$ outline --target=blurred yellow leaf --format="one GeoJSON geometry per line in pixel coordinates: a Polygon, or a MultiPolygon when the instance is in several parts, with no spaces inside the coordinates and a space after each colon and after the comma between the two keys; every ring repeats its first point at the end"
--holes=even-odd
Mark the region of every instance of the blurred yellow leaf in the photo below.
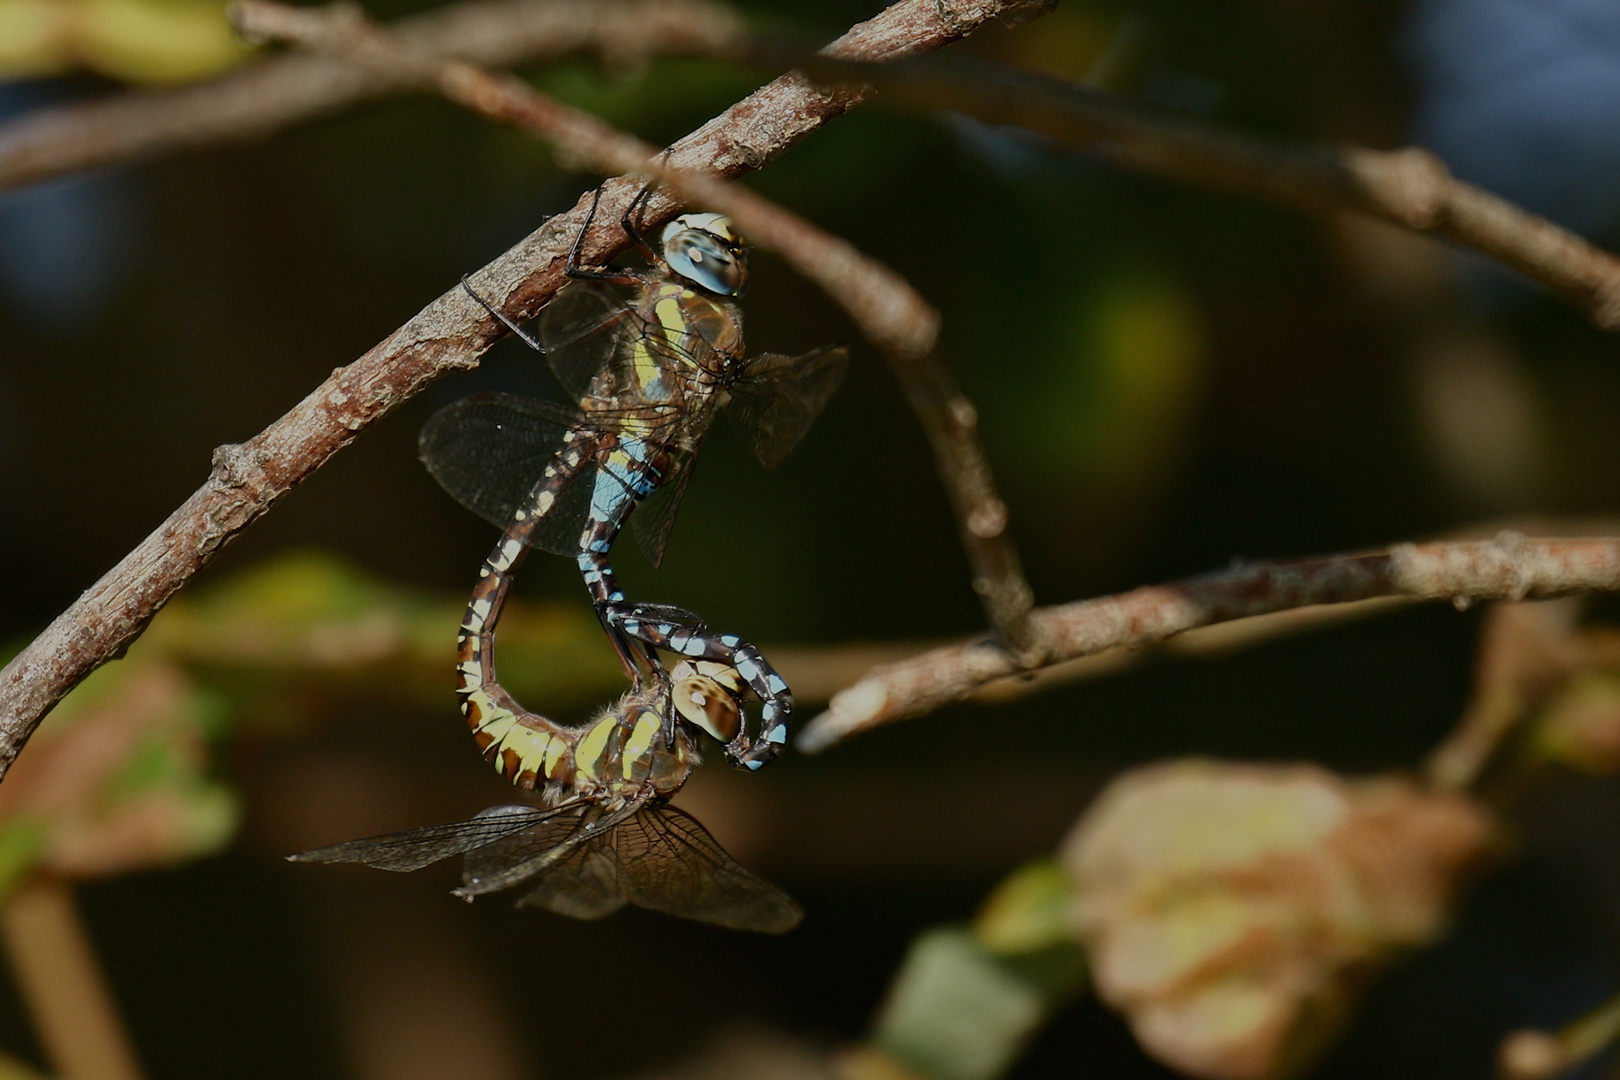
{"type": "Polygon", "coordinates": [[[1459,886],[1495,845],[1496,828],[1484,811],[1462,796],[1429,792],[1401,779],[1346,781],[1314,766],[1266,767],[1190,761],[1143,769],[1120,778],[1104,792],[1065,843],[1061,858],[1075,889],[1073,924],[1086,946],[1100,998],[1125,1013],[1144,1049],[1181,1072],[1223,1080],[1267,1080],[1294,1074],[1329,1043],[1368,969],[1397,950],[1431,941],[1444,927],[1459,886]]]}
{"type": "Polygon", "coordinates": [[[131,82],[185,82],[203,78],[239,63],[250,52],[235,36],[226,19],[222,0],[0,0],[0,79],[56,73],[81,67],[131,82]]]}
{"type": "Polygon", "coordinates": [[[66,42],[67,32],[61,6],[49,0],[0,0],[0,79],[40,76],[54,74],[67,69],[71,62],[66,42]]]}
{"type": "Polygon", "coordinates": [[[1072,888],[1067,877],[1054,862],[1043,860],[1020,869],[1001,882],[984,904],[974,922],[973,931],[979,942],[992,952],[1005,955],[1027,953],[1074,941],[1068,913],[1072,905],[1072,888]]]}

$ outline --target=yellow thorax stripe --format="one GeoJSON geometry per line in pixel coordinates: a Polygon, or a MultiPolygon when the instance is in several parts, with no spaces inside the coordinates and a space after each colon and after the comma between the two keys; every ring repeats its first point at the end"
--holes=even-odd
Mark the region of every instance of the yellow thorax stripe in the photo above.
{"type": "Polygon", "coordinates": [[[611,716],[603,719],[590,729],[577,745],[575,756],[575,767],[577,772],[588,779],[596,779],[598,759],[602,754],[610,736],[617,725],[617,718],[611,716]]]}
{"type": "Polygon", "coordinates": [[[655,710],[648,709],[643,711],[623,749],[622,756],[622,767],[623,775],[626,780],[633,779],[636,767],[643,757],[650,752],[653,742],[661,727],[661,719],[655,710]]]}

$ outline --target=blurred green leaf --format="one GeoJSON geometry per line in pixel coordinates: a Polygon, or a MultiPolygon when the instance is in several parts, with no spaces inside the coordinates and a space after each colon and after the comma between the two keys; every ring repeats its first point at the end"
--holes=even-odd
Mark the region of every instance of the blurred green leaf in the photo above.
{"type": "Polygon", "coordinates": [[[989,1080],[1007,1070],[1056,1003],[1066,999],[1079,985],[1084,968],[1073,946],[1048,952],[1040,963],[1013,962],[995,954],[970,931],[947,927],[927,932],[914,942],[898,974],[876,1026],[872,1044],[921,1075],[939,1080],[989,1080]]]}

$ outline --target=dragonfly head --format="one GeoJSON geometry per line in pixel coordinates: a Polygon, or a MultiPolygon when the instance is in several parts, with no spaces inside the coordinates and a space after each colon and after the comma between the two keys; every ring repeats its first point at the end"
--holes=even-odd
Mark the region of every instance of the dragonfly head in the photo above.
{"type": "Polygon", "coordinates": [[[733,668],[707,661],[682,661],[670,672],[674,684],[672,694],[674,706],[679,714],[723,744],[730,744],[741,731],[744,713],[742,703],[743,685],[733,668]]]}
{"type": "Polygon", "coordinates": [[[666,225],[661,238],[664,257],[673,272],[709,292],[723,296],[737,296],[741,294],[747,279],[747,266],[742,239],[734,230],[728,218],[718,214],[683,214],[666,225]]]}

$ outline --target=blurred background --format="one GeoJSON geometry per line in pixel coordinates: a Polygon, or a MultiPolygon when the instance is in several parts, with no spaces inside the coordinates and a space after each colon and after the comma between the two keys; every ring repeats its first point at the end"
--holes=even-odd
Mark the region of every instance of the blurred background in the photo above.
{"type": "MultiPolygon", "coordinates": [[[[1106,782],[1128,768],[1190,755],[1264,763],[1313,762],[1344,776],[1417,770],[1475,696],[1484,612],[1425,606],[1371,616],[1216,657],[1150,657],[1123,674],[896,724],[814,758],[790,754],[756,777],[707,765],[680,798],[742,862],[789,889],[809,913],[792,935],[766,940],[634,911],[594,924],[449,898],[453,867],[404,876],[283,863],[283,854],[356,836],[467,816],[511,792],[476,756],[449,693],[455,623],[493,531],[441,492],[415,459],[415,434],[432,410],[477,389],[545,392],[543,363],[508,340],[473,374],[447,378],[358,439],[217,559],[133,649],[60,709],[19,763],[56,771],[12,799],[0,860],[14,882],[41,861],[67,879],[133,1047],[148,1076],[540,1078],[819,1075],[836,1048],[862,1044],[918,934],[971,919],[1007,875],[1054,850],[1106,782]],[[127,729],[141,730],[122,757],[85,731],[127,729]]],[[[868,106],[830,124],[747,183],[901,271],[944,313],[943,353],[973,400],[1038,603],[1059,603],[1255,559],[1331,553],[1508,521],[1527,531],[1613,515],[1620,503],[1620,371],[1613,341],[1567,307],[1478,260],[1360,219],[1314,219],[1137,175],[963,116],[899,114],[868,106]]],[[[0,193],[0,650],[19,648],[199,486],[215,445],[247,439],[437,296],[591,187],[536,141],[425,97],[369,105],[246,144],[221,144],[0,193]]],[[[1458,173],[1613,248],[1620,240],[1620,9],[1602,0],[1323,0],[1315,4],[1069,1],[1024,27],[992,27],[955,49],[1110,89],[1229,129],[1286,141],[1430,146],[1458,173]]],[[[628,593],[690,607],[777,655],[836,645],[914,646],[977,632],[983,622],[927,445],[880,356],[858,340],[847,383],[782,470],[765,475],[723,424],[710,437],[662,570],[616,548],[628,593]]],[[[1513,803],[1514,854],[1482,873],[1430,947],[1392,959],[1308,1068],[1316,1076],[1483,1077],[1511,1030],[1559,1027],[1620,991],[1620,788],[1601,767],[1562,777],[1513,803]]],[[[612,71],[586,56],[522,72],[540,87],[657,143],[672,142],[771,76],[707,59],[666,59],[612,71]]],[[[576,721],[618,691],[570,563],[536,556],[518,583],[526,702],[576,721]]],[[[1079,990],[1053,995],[1019,1054],[981,1076],[1172,1076],[1138,1045],[1127,1019],[1079,990]]],[[[190,60],[22,56],[0,89],[7,117],[236,62],[202,29],[190,60]]],[[[751,349],[794,351],[857,335],[830,302],[768,255],[756,256],[746,305],[751,349]]],[[[823,41],[879,9],[871,2],[739,4],[758,27],[823,41]]],[[[52,1071],[24,979],[0,975],[0,1046],[23,1067],[52,1071]]],[[[373,0],[368,11],[389,20],[431,5],[373,0]]],[[[1618,613],[1599,602],[1575,617],[1586,628],[1618,613]]]]}

